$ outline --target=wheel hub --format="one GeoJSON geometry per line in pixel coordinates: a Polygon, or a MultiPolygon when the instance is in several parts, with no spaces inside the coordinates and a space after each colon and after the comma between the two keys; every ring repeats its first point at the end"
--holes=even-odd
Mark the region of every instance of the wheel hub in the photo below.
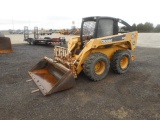
{"type": "Polygon", "coordinates": [[[127,68],[127,67],[129,63],[128,57],[125,56],[121,59],[120,64],[121,68],[123,69],[127,68]]]}
{"type": "Polygon", "coordinates": [[[100,61],[96,63],[94,69],[96,74],[102,74],[105,70],[105,62],[104,61],[100,61]]]}

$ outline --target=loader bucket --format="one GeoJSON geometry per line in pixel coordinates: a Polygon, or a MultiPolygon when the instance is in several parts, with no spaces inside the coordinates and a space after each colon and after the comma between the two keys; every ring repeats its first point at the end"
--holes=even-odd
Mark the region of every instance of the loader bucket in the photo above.
{"type": "Polygon", "coordinates": [[[12,48],[10,38],[6,37],[0,37],[0,53],[8,53],[12,52],[12,48]]]}
{"type": "Polygon", "coordinates": [[[75,80],[73,76],[72,71],[62,65],[63,64],[53,62],[53,60],[49,58],[45,57],[29,71],[29,73],[31,77],[42,93],[44,95],[49,95],[49,94],[65,90],[69,89],[75,85],[75,80]]]}

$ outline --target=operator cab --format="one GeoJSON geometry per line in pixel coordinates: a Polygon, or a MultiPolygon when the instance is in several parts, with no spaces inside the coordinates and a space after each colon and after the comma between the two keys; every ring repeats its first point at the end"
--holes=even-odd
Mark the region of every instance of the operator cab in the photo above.
{"type": "MultiPolygon", "coordinates": [[[[83,44],[85,40],[89,40],[93,38],[98,38],[102,37],[115,35],[119,33],[119,28],[118,23],[120,23],[127,27],[130,32],[130,25],[124,21],[120,19],[111,17],[102,17],[96,16],[94,17],[87,17],[82,19],[81,30],[81,41],[83,44]]],[[[125,32],[129,32],[127,31],[122,31],[125,32]]]]}

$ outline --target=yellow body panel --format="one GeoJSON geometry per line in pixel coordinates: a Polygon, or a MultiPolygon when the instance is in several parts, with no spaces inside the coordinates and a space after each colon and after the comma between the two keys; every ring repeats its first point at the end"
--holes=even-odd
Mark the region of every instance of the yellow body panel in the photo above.
{"type": "MultiPolygon", "coordinates": [[[[79,74],[83,69],[83,65],[88,56],[92,53],[99,52],[104,54],[111,60],[112,57],[117,50],[135,50],[138,36],[138,32],[136,31],[134,32],[125,33],[111,36],[110,36],[93,39],[89,40],[84,46],[80,53],[77,53],[78,50],[80,50],[81,40],[80,42],[80,37],[75,37],[70,39],[68,43],[68,53],[70,56],[71,60],[70,64],[72,64],[72,66],[73,70],[75,67],[76,74],[79,74]]],[[[57,56],[55,56],[55,61],[57,58],[57,56]]],[[[61,64],[64,64],[65,60],[64,62],[61,64]]]]}

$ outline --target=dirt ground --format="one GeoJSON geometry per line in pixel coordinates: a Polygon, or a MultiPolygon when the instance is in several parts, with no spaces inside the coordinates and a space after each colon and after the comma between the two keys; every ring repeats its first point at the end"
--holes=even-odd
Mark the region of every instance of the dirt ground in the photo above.
{"type": "MultiPolygon", "coordinates": [[[[115,74],[110,70],[109,74],[105,79],[98,82],[93,82],[88,79],[82,72],[76,80],[76,86],[69,90],[61,92],[45,97],[39,92],[32,94],[31,95],[31,91],[37,88],[33,82],[26,82],[30,77],[27,72],[29,70],[39,61],[45,56],[53,58],[53,46],[47,46],[39,45],[31,46],[24,42],[23,43],[23,39],[20,39],[22,42],[14,43],[14,39],[12,37],[13,48],[14,52],[9,54],[0,54],[0,59],[0,120],[68,120],[136,120],[160,120],[160,47],[154,47],[153,42],[154,40],[156,41],[155,46],[160,46],[160,38],[154,39],[150,36],[150,41],[147,38],[148,34],[140,34],[138,47],[134,53],[136,57],[135,61],[132,63],[128,73],[120,75],[115,74]],[[151,41],[152,45],[149,44],[151,41]]],[[[156,33],[157,37],[160,35],[156,33]]],[[[67,36],[68,38],[71,36],[67,36]]]]}

